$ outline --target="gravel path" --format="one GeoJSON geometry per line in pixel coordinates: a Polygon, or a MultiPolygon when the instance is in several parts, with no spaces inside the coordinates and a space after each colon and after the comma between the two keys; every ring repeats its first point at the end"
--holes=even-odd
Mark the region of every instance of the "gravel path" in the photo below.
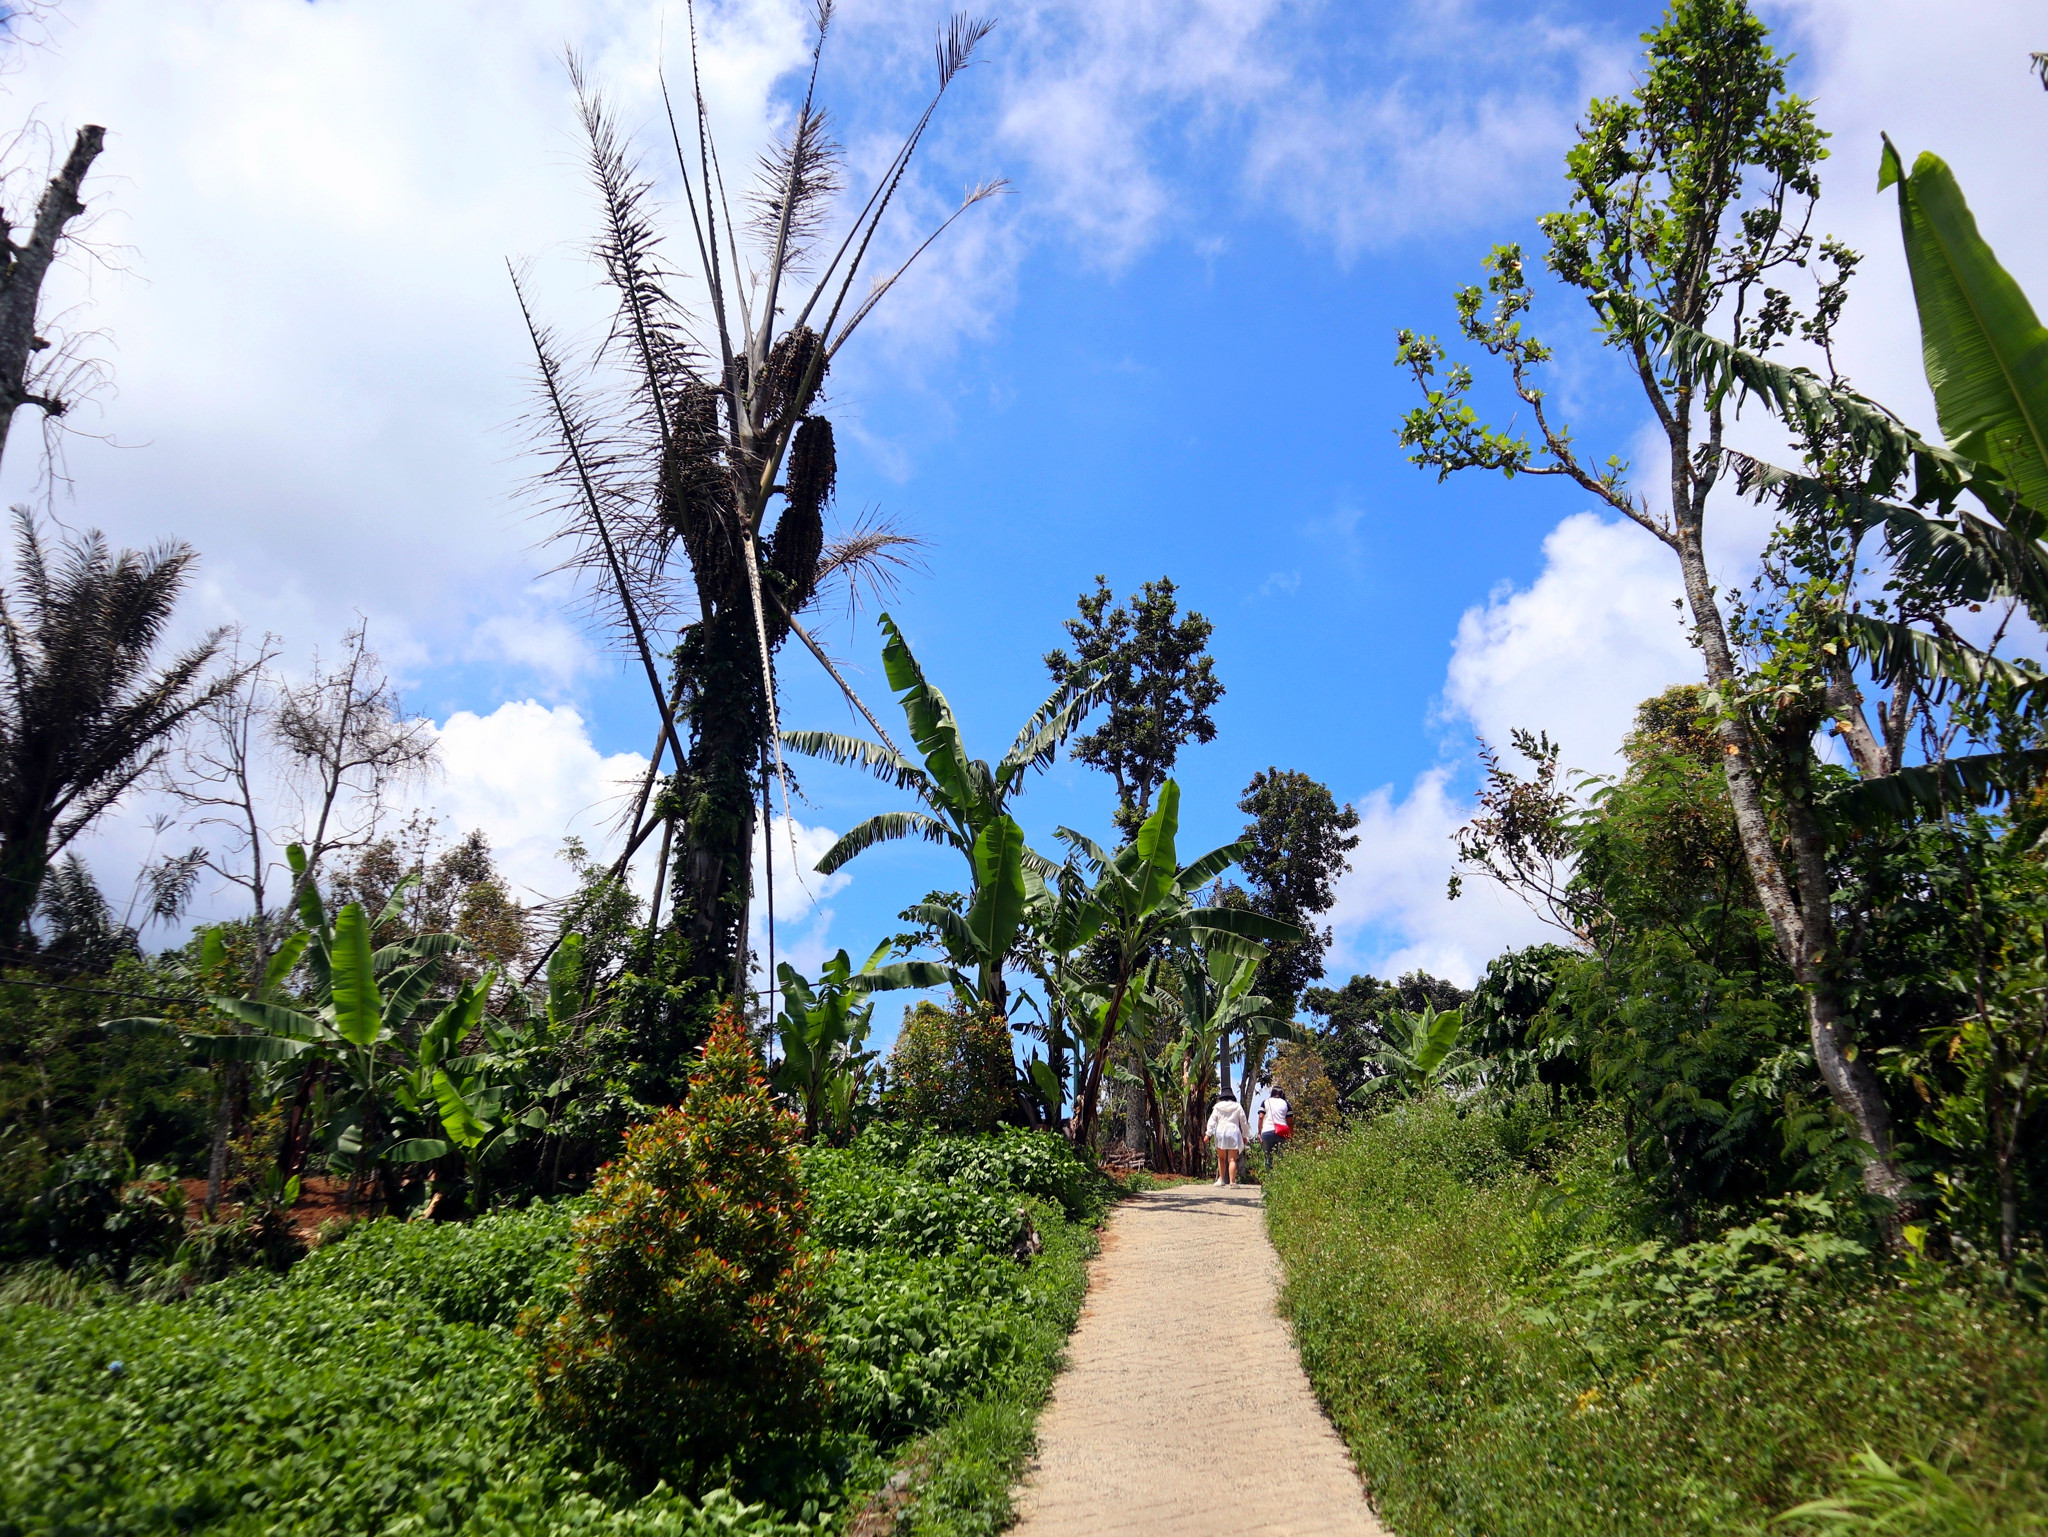
{"type": "Polygon", "coordinates": [[[1206,1183],[1172,1187],[1124,1203],[1109,1222],[1066,1368],[1038,1425],[1039,1450],[1017,1498],[1022,1537],[1387,1537],[1371,1513],[1346,1448],[1319,1409],[1276,1304],[1281,1267],[1264,1230],[1261,1192],[1255,1186],[1224,1189],[1206,1183]]]}

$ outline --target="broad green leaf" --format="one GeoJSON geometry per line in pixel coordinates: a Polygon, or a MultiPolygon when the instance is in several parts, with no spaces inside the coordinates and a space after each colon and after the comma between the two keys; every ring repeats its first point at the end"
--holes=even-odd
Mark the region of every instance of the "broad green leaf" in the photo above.
{"type": "Polygon", "coordinates": [[[490,1127],[478,1114],[458,1086],[445,1070],[436,1069],[433,1079],[433,1088],[443,1128],[450,1140],[465,1149],[475,1147],[488,1134],[490,1127]]]}
{"type": "Polygon", "coordinates": [[[2000,264],[1981,234],[1951,171],[1938,156],[1922,152],[1908,175],[1888,137],[1882,151],[1879,187],[1897,184],[1903,238],[1921,327],[1923,359],[1942,431],[1953,451],[2000,469],[2023,501],[2048,510],[2048,335],[2023,291],[2000,264]]]}
{"type": "Polygon", "coordinates": [[[124,1017],[103,1022],[101,1028],[109,1034],[121,1036],[162,1036],[177,1038],[181,1032],[161,1018],[141,1017],[124,1017]]]}
{"type": "Polygon", "coordinates": [[[954,809],[965,814],[976,799],[967,759],[956,720],[943,695],[929,683],[892,617],[884,612],[879,621],[887,637],[883,652],[884,671],[891,688],[898,693],[910,732],[940,793],[954,809]]]}
{"type": "Polygon", "coordinates": [[[340,910],[335,919],[330,988],[337,1030],[346,1041],[360,1048],[375,1044],[383,1030],[382,1005],[373,971],[368,919],[360,903],[349,903],[340,910]]]}
{"type": "Polygon", "coordinates": [[[977,838],[974,851],[976,893],[965,920],[981,953],[991,965],[1008,955],[1023,919],[1028,896],[1021,860],[1025,842],[1022,829],[1013,818],[1005,814],[992,821],[977,838]]]}
{"type": "Polygon", "coordinates": [[[974,935],[961,915],[937,904],[915,904],[901,915],[910,921],[928,924],[936,929],[950,956],[959,961],[977,963],[981,959],[974,935]]]}
{"type": "Polygon", "coordinates": [[[253,1035],[195,1035],[189,1038],[194,1051],[206,1060],[249,1062],[269,1062],[289,1060],[313,1049],[316,1043],[309,1040],[253,1035]]]}
{"type": "Polygon", "coordinates": [[[227,954],[223,928],[216,925],[205,930],[201,938],[200,958],[202,969],[209,974],[215,974],[227,964],[227,954]]]}
{"type": "Polygon", "coordinates": [[[307,960],[317,993],[325,993],[329,971],[328,959],[332,946],[332,933],[316,882],[307,878],[309,866],[304,847],[294,843],[287,846],[287,858],[295,884],[304,883],[299,887],[298,904],[301,923],[315,941],[309,949],[307,960]]]}
{"type": "Polygon", "coordinates": [[[421,1034],[418,1057],[422,1067],[439,1061],[477,1027],[482,1017],[492,977],[488,975],[464,987],[421,1034]]]}
{"type": "Polygon", "coordinates": [[[450,1145],[446,1140],[422,1138],[408,1138],[392,1144],[385,1152],[384,1157],[386,1161],[397,1163],[429,1162],[445,1156],[451,1151],[450,1145]]]}
{"type": "Polygon", "coordinates": [[[1283,943],[1297,941],[1303,937],[1304,931],[1293,924],[1242,909],[1215,907],[1202,907],[1188,912],[1185,923],[1201,942],[1208,944],[1210,935],[1221,935],[1248,942],[1267,943],[1283,943]]]}
{"type": "Polygon", "coordinates": [[[1063,1087],[1058,1076],[1044,1059],[1033,1057],[1029,1064],[1031,1080],[1041,1104],[1049,1115],[1057,1113],[1064,1099],[1063,1087]]]}
{"type": "Polygon", "coordinates": [[[1136,890],[1135,915],[1150,914],[1175,889],[1179,868],[1175,850],[1180,792],[1177,782],[1169,777],[1159,788],[1157,805],[1141,826],[1133,846],[1137,857],[1132,875],[1136,890]]]}
{"type": "Polygon", "coordinates": [[[392,1032],[401,1031],[408,1025],[417,1009],[434,987],[441,969],[437,963],[427,961],[385,979],[382,989],[383,998],[382,1013],[385,1028],[392,1032]]]}
{"type": "Polygon", "coordinates": [[[912,960],[878,967],[856,975],[849,984],[853,991],[864,993],[895,990],[930,988],[945,985],[950,979],[950,969],[932,962],[912,960]]]}
{"type": "Polygon", "coordinates": [[[1018,781],[1029,766],[1049,767],[1060,746],[1107,692],[1107,683],[1094,676],[1094,665],[1079,669],[1046,700],[1026,723],[994,774],[998,782],[1006,787],[1018,781]]]}
{"type": "Polygon", "coordinates": [[[1181,870],[1177,878],[1179,888],[1185,893],[1192,893],[1251,852],[1250,842],[1241,840],[1205,854],[1181,870]]]}
{"type": "Polygon", "coordinates": [[[1992,804],[2033,787],[2048,768],[2048,750],[2035,749],[1969,755],[1902,769],[1890,775],[1858,781],[1822,796],[1821,807],[1832,818],[1851,827],[1871,828],[1926,812],[1992,804]]]}
{"type": "Polygon", "coordinates": [[[416,871],[406,875],[398,881],[370,928],[373,933],[402,917],[405,909],[405,895],[414,886],[420,883],[421,875],[416,871]]]}
{"type": "Polygon", "coordinates": [[[1113,856],[1086,835],[1062,825],[1055,832],[1055,836],[1069,844],[1091,865],[1098,871],[1113,865],[1113,856]]]}
{"type": "Polygon", "coordinates": [[[302,930],[287,937],[271,958],[258,993],[258,998],[268,998],[280,988],[299,963],[311,938],[310,934],[302,930]]]}
{"type": "Polygon", "coordinates": [[[547,976],[547,1019],[551,1028],[562,1029],[579,1011],[584,961],[584,936],[571,933],[563,936],[549,962],[547,976]]]}
{"type": "Polygon", "coordinates": [[[835,764],[862,768],[898,788],[924,792],[929,786],[928,775],[884,745],[840,733],[816,730],[782,732],[782,745],[788,750],[802,755],[822,758],[835,764]]]}
{"type": "Polygon", "coordinates": [[[819,874],[831,874],[860,853],[879,843],[917,837],[931,843],[965,847],[959,835],[944,823],[924,812],[894,811],[878,814],[857,825],[839,839],[813,867],[819,874]]]}
{"type": "Polygon", "coordinates": [[[373,973],[380,978],[401,966],[459,953],[470,948],[467,941],[454,933],[436,933],[411,936],[377,948],[373,953],[373,973]]]}
{"type": "Polygon", "coordinates": [[[2048,675],[1992,655],[1958,639],[1950,639],[1906,625],[1887,622],[1867,613],[1836,613],[1831,621],[1847,643],[1868,660],[1880,682],[1890,683],[1903,674],[1935,683],[1937,699],[1951,686],[1973,691],[1988,681],[1999,681],[2024,694],[2038,695],[2048,688],[2048,675]]]}
{"type": "Polygon", "coordinates": [[[209,997],[209,1004],[216,1010],[263,1033],[310,1042],[327,1042],[336,1039],[335,1033],[323,1018],[281,1005],[225,995],[209,997]]]}

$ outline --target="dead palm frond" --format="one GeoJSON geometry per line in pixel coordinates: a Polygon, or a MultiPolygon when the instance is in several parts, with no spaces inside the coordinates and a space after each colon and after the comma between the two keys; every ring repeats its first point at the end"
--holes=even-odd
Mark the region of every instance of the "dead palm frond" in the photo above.
{"type": "Polygon", "coordinates": [[[744,261],[699,73],[694,7],[690,16],[692,134],[685,134],[663,75],[662,88],[695,274],[685,275],[667,255],[654,185],[577,59],[568,60],[600,214],[592,250],[616,304],[587,374],[572,377],[555,339],[520,299],[536,358],[534,429],[548,451],[538,480],[565,566],[588,575],[595,614],[637,654],[664,722],[662,742],[699,805],[661,811],[683,841],[675,869],[678,921],[692,924],[705,962],[741,951],[745,893],[732,894],[729,871],[746,868],[747,830],[762,807],[735,801],[735,789],[766,770],[790,805],[774,679],[775,651],[797,633],[865,716],[868,712],[795,617],[843,585],[848,606],[894,591],[919,541],[872,518],[828,542],[822,522],[837,482],[832,423],[818,410],[832,356],[910,266],[961,213],[1003,186],[979,186],[890,273],[868,283],[869,255],[944,91],[971,62],[991,23],[955,16],[938,38],[938,88],[836,242],[827,240],[845,178],[840,148],[817,99],[821,61],[833,18],[830,0],[818,0],[806,84],[787,131],[762,156],[743,211],[754,262],[744,261]],[[671,657],[676,676],[665,684],[654,662],[657,650],[671,657]],[[701,288],[701,321],[679,298],[701,288]],[[686,714],[692,739],[682,742],[673,722],[686,714]],[[680,644],[656,646],[665,631],[680,644]]]}
{"type": "Polygon", "coordinates": [[[863,584],[868,598],[881,605],[896,597],[905,573],[924,569],[918,554],[926,545],[926,540],[903,530],[892,518],[870,509],[850,528],[825,545],[818,563],[817,585],[821,593],[837,584],[844,584],[847,617],[857,617],[863,601],[863,584]]]}

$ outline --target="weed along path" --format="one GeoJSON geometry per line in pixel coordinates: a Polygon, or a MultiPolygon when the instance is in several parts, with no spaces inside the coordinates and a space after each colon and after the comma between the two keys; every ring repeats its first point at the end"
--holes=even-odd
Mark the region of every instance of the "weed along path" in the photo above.
{"type": "Polygon", "coordinates": [[[1038,1424],[1038,1453],[1017,1496],[1019,1537],[1384,1537],[1345,1447],[1322,1413],[1298,1360],[1288,1326],[1275,1310],[1281,1266],[1265,1234],[1261,1192],[1255,1187],[1224,1189],[1205,1183],[1172,1187],[1125,1202],[1110,1220],[1064,1371],[1038,1424]]]}

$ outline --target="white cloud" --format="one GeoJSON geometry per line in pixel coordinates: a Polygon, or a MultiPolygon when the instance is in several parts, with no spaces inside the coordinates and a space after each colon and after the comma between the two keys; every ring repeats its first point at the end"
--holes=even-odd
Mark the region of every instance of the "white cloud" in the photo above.
{"type": "Polygon", "coordinates": [[[1347,255],[1425,232],[1466,225],[1526,199],[1536,166],[1554,162],[1587,95],[1622,81],[1629,49],[1540,19],[1506,18],[1463,0],[1421,0],[1372,12],[1226,0],[1181,4],[1128,0],[1120,5],[1046,4],[1032,10],[1004,46],[1026,61],[1006,81],[999,137],[1027,157],[1030,199],[1051,209],[1090,257],[1112,268],[1125,264],[1177,225],[1225,215],[1201,193],[1218,179],[1213,158],[1195,173],[1181,161],[1225,145],[1223,185],[1273,207],[1347,255]]]}
{"type": "MultiPolygon", "coordinates": [[[[1679,593],[1675,561],[1667,550],[1639,527],[1588,512],[1565,518],[1544,541],[1544,568],[1526,589],[1505,585],[1460,618],[1438,710],[1441,723],[1470,729],[1504,750],[1512,727],[1545,732],[1562,745],[1565,764],[1592,772],[1609,769],[1637,704],[1671,684],[1696,679],[1699,668],[1671,602],[1679,593]]],[[[1469,881],[1457,903],[1445,895],[1455,865],[1453,835],[1470,817],[1470,803],[1456,790],[1471,759],[1430,768],[1398,801],[1391,786],[1381,786],[1360,799],[1360,841],[1331,919],[1339,934],[1338,961],[1389,976],[1417,967],[1469,984],[1489,958],[1506,948],[1556,936],[1525,905],[1486,881],[1469,881]]]]}
{"type": "Polygon", "coordinates": [[[1563,745],[1566,764],[1588,770],[1604,769],[1617,749],[1638,702],[1675,683],[1695,680],[1700,668],[1673,603],[1681,594],[1675,557],[1636,525],[1586,512],[1565,518],[1543,542],[1543,571],[1524,591],[1502,586],[1483,608],[1469,609],[1460,620],[1441,705],[1446,718],[1465,722],[1490,742],[1504,747],[1512,727],[1544,731],[1563,745]]]}
{"type": "MultiPolygon", "coordinates": [[[[604,844],[606,831],[627,815],[646,770],[646,757],[633,752],[604,755],[593,745],[583,716],[567,704],[550,707],[530,700],[504,703],[488,715],[458,710],[436,729],[442,774],[417,797],[422,805],[443,817],[445,830],[456,835],[479,828],[489,837],[501,870],[522,900],[560,895],[572,881],[560,855],[564,836],[576,835],[594,848],[604,844]]],[[[652,856],[644,854],[635,865],[651,869],[652,856]]]]}
{"type": "Polygon", "coordinates": [[[1490,883],[1470,882],[1456,903],[1447,898],[1455,830],[1469,818],[1469,808],[1451,787],[1453,769],[1444,765],[1421,774],[1406,796],[1397,801],[1390,786],[1382,786],[1358,800],[1360,842],[1347,873],[1338,884],[1338,903],[1331,917],[1338,938],[1328,969],[1335,978],[1348,969],[1365,970],[1389,979],[1417,968],[1468,986],[1493,955],[1553,935],[1528,909],[1490,883]]]}

